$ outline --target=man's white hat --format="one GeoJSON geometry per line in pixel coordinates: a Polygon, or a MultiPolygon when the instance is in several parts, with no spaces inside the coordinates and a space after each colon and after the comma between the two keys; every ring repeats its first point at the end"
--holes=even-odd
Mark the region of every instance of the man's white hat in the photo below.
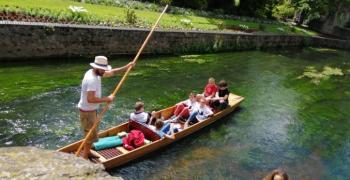
{"type": "Polygon", "coordinates": [[[107,57],[103,56],[96,56],[94,62],[95,63],[90,63],[90,65],[94,68],[106,70],[111,70],[111,66],[109,64],[108,66],[108,61],[107,57]]]}

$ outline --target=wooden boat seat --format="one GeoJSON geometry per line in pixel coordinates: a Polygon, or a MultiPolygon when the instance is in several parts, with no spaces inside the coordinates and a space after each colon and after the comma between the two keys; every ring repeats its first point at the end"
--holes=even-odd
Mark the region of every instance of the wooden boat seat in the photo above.
{"type": "Polygon", "coordinates": [[[133,120],[129,120],[129,131],[133,130],[134,129],[141,131],[145,136],[145,138],[149,140],[154,141],[161,139],[159,135],[155,132],[149,128],[145,125],[142,124],[138,122],[133,120]]]}
{"type": "Polygon", "coordinates": [[[119,146],[121,147],[117,147],[117,150],[123,153],[124,153],[124,154],[129,152],[130,151],[124,148],[125,147],[119,146]]]}
{"type": "Polygon", "coordinates": [[[108,148],[106,149],[105,149],[97,151],[98,155],[103,157],[102,159],[100,156],[100,160],[104,160],[105,161],[107,160],[123,154],[125,153],[116,148],[108,148]]]}

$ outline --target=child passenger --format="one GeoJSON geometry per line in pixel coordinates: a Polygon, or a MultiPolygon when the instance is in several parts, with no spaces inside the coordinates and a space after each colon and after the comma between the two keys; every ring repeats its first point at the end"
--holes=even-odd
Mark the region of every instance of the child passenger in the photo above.
{"type": "Polygon", "coordinates": [[[213,111],[211,109],[207,104],[206,106],[206,102],[205,98],[201,98],[200,100],[200,104],[198,110],[195,111],[191,113],[189,118],[188,119],[185,124],[185,128],[188,127],[190,122],[193,124],[197,123],[198,121],[202,121],[213,115],[213,111]]]}
{"type": "Polygon", "coordinates": [[[219,89],[217,93],[215,98],[213,98],[213,105],[215,109],[221,110],[225,109],[228,105],[228,98],[230,93],[228,89],[228,85],[226,81],[225,80],[221,80],[219,83],[219,89]]]}
{"type": "Polygon", "coordinates": [[[157,119],[155,125],[156,130],[155,128],[155,130],[158,135],[162,138],[162,137],[166,137],[171,139],[175,139],[174,133],[174,129],[171,123],[169,122],[164,124],[164,123],[161,119],[157,119]]]}
{"type": "Polygon", "coordinates": [[[215,83],[215,79],[212,77],[210,77],[208,81],[208,83],[205,87],[203,94],[199,94],[200,97],[204,97],[206,101],[207,104],[210,104],[212,99],[213,98],[214,98],[218,88],[217,87],[215,83]]]}
{"type": "Polygon", "coordinates": [[[215,83],[215,80],[212,76],[210,79],[209,77],[208,83],[205,88],[204,95],[207,101],[209,98],[209,100],[214,97],[217,91],[217,87],[215,83]]]}
{"type": "Polygon", "coordinates": [[[189,96],[189,99],[184,101],[177,104],[175,108],[174,115],[170,118],[172,121],[176,121],[180,119],[187,119],[192,111],[193,111],[197,110],[199,105],[196,98],[196,94],[192,92],[191,92],[189,96]]]}

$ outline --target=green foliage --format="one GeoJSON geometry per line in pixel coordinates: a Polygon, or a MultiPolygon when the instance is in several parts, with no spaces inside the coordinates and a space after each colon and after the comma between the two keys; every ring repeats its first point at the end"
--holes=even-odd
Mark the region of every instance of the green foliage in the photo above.
{"type": "Polygon", "coordinates": [[[236,7],[239,6],[240,2],[240,0],[234,0],[234,4],[236,7]]]}
{"type": "Polygon", "coordinates": [[[191,20],[186,18],[184,18],[180,20],[181,24],[187,28],[193,28],[193,25],[191,20]]]}
{"type": "Polygon", "coordinates": [[[223,22],[219,22],[217,25],[217,26],[219,30],[223,30],[225,27],[224,23],[223,22]]]}
{"type": "MultiPolygon", "coordinates": [[[[76,6],[71,6],[71,4],[68,8],[70,11],[72,15],[73,19],[77,20],[81,19],[82,21],[85,17],[86,19],[87,12],[88,12],[84,7],[76,6]]],[[[48,16],[50,14],[48,13],[46,14],[44,14],[44,16],[48,16]]]]}
{"type": "MultiPolygon", "coordinates": [[[[193,0],[189,1],[188,0],[184,1],[179,1],[177,2],[181,2],[178,4],[182,4],[182,6],[189,7],[189,8],[198,9],[202,10],[207,9],[208,5],[208,2],[210,1],[206,0],[193,0]]],[[[173,2],[175,3],[178,1],[175,1],[173,2]]]]}
{"type": "Polygon", "coordinates": [[[294,33],[298,30],[293,26],[290,27],[291,32],[295,32],[294,33]]]}
{"type": "Polygon", "coordinates": [[[261,31],[265,31],[266,30],[266,26],[264,24],[260,23],[259,24],[258,29],[261,31]]]}
{"type": "Polygon", "coordinates": [[[125,21],[130,24],[136,24],[137,22],[137,18],[136,14],[134,10],[130,8],[126,8],[125,11],[125,21]]]}
{"type": "Polygon", "coordinates": [[[170,5],[172,1],[173,0],[160,0],[160,4],[165,5],[170,5]]]}
{"type": "Polygon", "coordinates": [[[242,24],[240,24],[239,27],[241,30],[245,31],[249,30],[249,26],[242,24]]]}
{"type": "Polygon", "coordinates": [[[293,0],[295,1],[291,1],[291,5],[299,12],[302,12],[302,14],[306,20],[305,24],[306,23],[308,23],[314,20],[319,20],[322,16],[326,16],[335,13],[337,9],[338,8],[345,5],[349,6],[350,4],[350,0],[317,0],[319,1],[311,0],[293,0]]]}
{"type": "MultiPolygon", "coordinates": [[[[127,22],[136,23],[132,24],[128,23],[127,26],[146,27],[151,27],[158,17],[160,8],[159,10],[157,5],[155,9],[156,12],[136,10],[135,6],[131,6],[137,16],[136,20],[141,20],[137,18],[142,17],[142,21],[134,22],[135,18],[130,11],[128,18],[130,21],[126,21],[126,12],[123,3],[123,8],[119,7],[98,5],[59,0],[37,0],[35,4],[30,1],[14,0],[11,1],[0,1],[0,12],[4,12],[7,14],[15,12],[24,15],[28,15],[32,17],[43,17],[46,19],[50,19],[50,22],[75,23],[96,25],[119,26],[123,26],[127,22]],[[83,6],[87,11],[78,15],[71,12],[68,8],[70,6],[75,6],[79,7],[83,6]]],[[[160,23],[162,28],[171,29],[190,29],[211,30],[230,29],[225,27],[233,26],[238,27],[240,24],[245,25],[252,29],[258,29],[259,24],[263,23],[266,28],[264,32],[271,33],[290,34],[288,26],[281,24],[268,24],[258,20],[255,22],[247,22],[246,18],[242,18],[240,17],[234,18],[223,16],[220,18],[214,18],[202,17],[188,14],[194,13],[194,11],[188,11],[185,9],[172,6],[170,10],[174,10],[174,9],[183,15],[173,15],[165,14],[160,23]],[[277,29],[285,26],[286,31],[281,32],[277,29]],[[181,19],[189,19],[190,21],[181,21],[181,19]]],[[[296,34],[310,35],[314,35],[309,31],[297,31],[296,34]]],[[[127,1],[130,4],[135,1],[127,1]]],[[[117,2],[124,2],[124,0],[120,0],[117,2]]],[[[240,6],[244,5],[242,0],[240,6]]],[[[108,3],[107,1],[97,1],[108,3]]],[[[147,3],[144,7],[149,7],[147,3]]],[[[201,13],[204,14],[205,10],[201,13]]]]}
{"type": "Polygon", "coordinates": [[[287,18],[291,18],[293,17],[295,12],[295,8],[291,6],[292,5],[287,2],[283,2],[285,3],[278,5],[274,7],[273,12],[273,17],[274,17],[281,20],[286,20],[287,18]]]}

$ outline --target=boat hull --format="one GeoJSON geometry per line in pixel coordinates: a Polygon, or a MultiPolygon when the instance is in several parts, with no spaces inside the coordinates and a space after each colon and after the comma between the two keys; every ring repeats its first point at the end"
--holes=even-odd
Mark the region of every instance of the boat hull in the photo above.
{"type": "MultiPolygon", "coordinates": [[[[221,111],[216,113],[211,117],[203,121],[197,123],[175,134],[175,139],[163,138],[152,142],[136,149],[120,154],[119,154],[114,157],[106,159],[102,157],[99,159],[103,158],[98,162],[103,164],[106,169],[114,168],[143,156],[161,148],[181,139],[207,126],[229,114],[235,110],[244,99],[244,98],[231,93],[229,97],[229,106],[225,109],[221,111]]],[[[99,137],[101,138],[103,137],[114,136],[123,131],[128,131],[128,122],[122,124],[99,133],[99,137]]],[[[84,140],[80,140],[80,141],[73,143],[58,150],[58,151],[68,153],[74,153],[82,142],[84,140]]],[[[158,117],[162,116],[166,119],[170,117],[174,111],[175,107],[173,106],[157,112],[158,117]]]]}

